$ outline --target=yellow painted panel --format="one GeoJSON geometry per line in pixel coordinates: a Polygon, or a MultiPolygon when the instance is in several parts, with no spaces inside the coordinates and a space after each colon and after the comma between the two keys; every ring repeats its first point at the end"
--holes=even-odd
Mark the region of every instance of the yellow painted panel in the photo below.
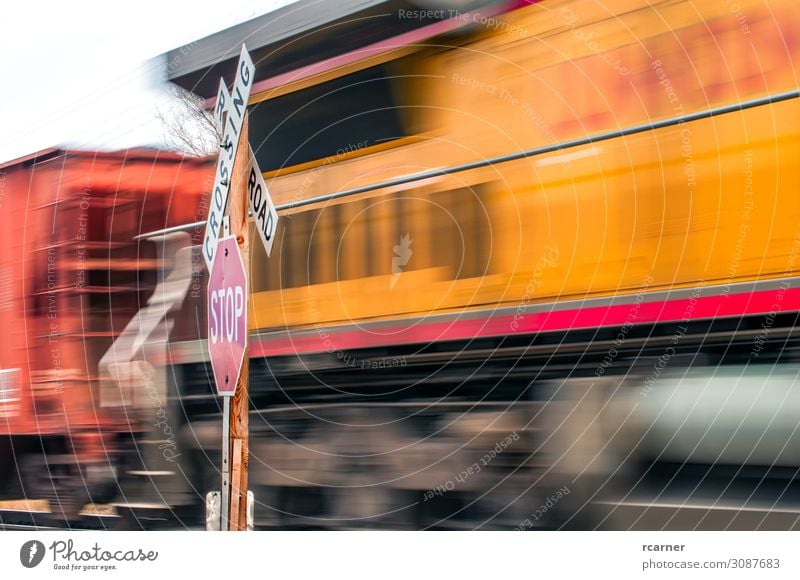
{"type": "MultiPolygon", "coordinates": [[[[253,295],[251,327],[276,328],[463,310],[469,308],[609,295],[643,288],[671,288],[779,277],[789,273],[800,229],[800,104],[797,99],[702,120],[396,187],[337,201],[354,230],[340,236],[342,252],[325,271],[346,272],[348,280],[253,295]],[[479,187],[491,221],[489,275],[452,281],[454,267],[436,214],[424,212],[425,201],[439,193],[479,187]],[[374,199],[390,193],[415,199],[416,209],[400,216],[383,213],[368,224],[353,217],[374,199]],[[414,253],[399,276],[391,275],[395,234],[412,236],[414,253]],[[378,275],[366,276],[367,265],[378,275]]],[[[723,2],[661,2],[654,5],[635,0],[612,3],[578,0],[542,3],[505,16],[509,26],[475,36],[472,42],[427,58],[424,77],[414,83],[432,130],[400,146],[270,179],[270,188],[277,203],[334,192],[396,177],[544,145],[797,88],[796,62],[800,62],[800,21],[793,17],[794,2],[743,0],[734,6],[723,2]]],[[[258,268],[260,278],[276,269],[258,268]]],[[[326,243],[338,241],[333,232],[326,243]]]]}

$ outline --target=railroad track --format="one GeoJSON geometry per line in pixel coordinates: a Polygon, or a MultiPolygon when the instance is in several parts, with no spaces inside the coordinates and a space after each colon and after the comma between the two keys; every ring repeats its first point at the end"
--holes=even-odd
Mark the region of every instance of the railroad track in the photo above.
{"type": "Polygon", "coordinates": [[[0,502],[0,530],[28,530],[35,531],[58,530],[106,530],[118,528],[120,517],[112,506],[104,506],[86,505],[76,518],[67,520],[59,514],[51,511],[48,500],[10,500],[0,502]]]}
{"type": "Polygon", "coordinates": [[[601,502],[606,506],[613,509],[615,514],[615,524],[620,529],[645,531],[652,530],[668,531],[695,530],[738,530],[783,531],[800,529],[800,504],[782,505],[747,505],[716,502],[692,501],[679,498],[671,501],[667,499],[649,501],[621,500],[601,502]]]}
{"type": "Polygon", "coordinates": [[[112,530],[118,527],[119,516],[91,515],[81,514],[77,519],[67,521],[50,512],[38,512],[19,510],[11,510],[1,509],[0,514],[0,530],[23,530],[36,531],[59,530],[112,530]]]}
{"type": "Polygon", "coordinates": [[[15,501],[0,501],[0,530],[41,531],[55,530],[136,531],[161,530],[203,530],[205,526],[185,526],[180,520],[157,514],[146,517],[140,515],[136,517],[123,508],[116,508],[110,505],[86,505],[76,518],[67,519],[61,514],[51,511],[47,500],[17,500],[15,501]]]}

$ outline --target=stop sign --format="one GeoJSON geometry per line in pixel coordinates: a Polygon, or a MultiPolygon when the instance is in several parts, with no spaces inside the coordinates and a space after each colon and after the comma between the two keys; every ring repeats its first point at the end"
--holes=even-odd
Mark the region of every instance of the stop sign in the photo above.
{"type": "Polygon", "coordinates": [[[208,337],[209,351],[218,395],[230,396],[234,394],[243,361],[247,337],[247,281],[243,262],[235,237],[229,236],[219,240],[212,266],[208,286],[208,337]]]}

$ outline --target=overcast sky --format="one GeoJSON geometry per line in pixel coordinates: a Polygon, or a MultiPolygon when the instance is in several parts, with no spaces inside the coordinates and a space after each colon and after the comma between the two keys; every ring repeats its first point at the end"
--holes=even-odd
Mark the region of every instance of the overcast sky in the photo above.
{"type": "Polygon", "coordinates": [[[112,149],[137,145],[163,145],[163,129],[153,113],[169,106],[168,94],[160,83],[164,73],[153,59],[169,50],[288,4],[292,0],[178,0],[143,0],[127,3],[92,0],[39,2],[29,0],[4,3],[0,25],[0,76],[2,80],[0,163],[54,145],[96,149],[112,149]]]}

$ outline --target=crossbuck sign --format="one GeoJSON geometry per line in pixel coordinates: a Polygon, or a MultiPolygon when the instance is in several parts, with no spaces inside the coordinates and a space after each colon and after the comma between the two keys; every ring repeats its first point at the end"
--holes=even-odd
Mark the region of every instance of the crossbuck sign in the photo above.
{"type": "MultiPolygon", "coordinates": [[[[209,271],[211,270],[220,234],[220,230],[228,201],[232,171],[239,141],[239,136],[243,123],[254,78],[254,65],[246,49],[243,45],[237,69],[236,76],[227,107],[227,119],[224,125],[222,148],[218,161],[209,212],[207,220],[203,244],[203,255],[209,271]]],[[[217,115],[223,114],[217,111],[217,115]]]]}

